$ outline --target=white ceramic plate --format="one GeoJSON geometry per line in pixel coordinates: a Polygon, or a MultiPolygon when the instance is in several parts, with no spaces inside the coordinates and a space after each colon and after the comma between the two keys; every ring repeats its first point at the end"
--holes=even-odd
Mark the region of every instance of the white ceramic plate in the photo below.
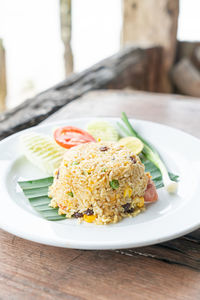
{"type": "MultiPolygon", "coordinates": [[[[173,196],[168,194],[163,188],[158,191],[159,199],[156,203],[149,205],[146,211],[134,218],[127,218],[116,224],[99,226],[86,223],[78,224],[77,220],[65,220],[54,222],[43,219],[38,213],[34,211],[20,189],[17,183],[18,180],[25,180],[45,177],[46,175],[28,162],[21,154],[19,148],[19,136],[25,132],[32,131],[49,134],[52,134],[53,129],[58,126],[67,125],[71,125],[83,128],[91,119],[75,119],[54,123],[34,127],[13,135],[0,142],[0,227],[5,230],[20,237],[40,243],[62,247],[84,249],[113,249],[144,246],[161,242],[178,237],[200,227],[200,140],[181,131],[155,123],[137,120],[131,120],[138,131],[155,145],[165,160],[170,170],[174,173],[180,175],[179,189],[178,194],[173,196]]],[[[106,119],[115,124],[118,119],[108,118],[106,119]]]]}

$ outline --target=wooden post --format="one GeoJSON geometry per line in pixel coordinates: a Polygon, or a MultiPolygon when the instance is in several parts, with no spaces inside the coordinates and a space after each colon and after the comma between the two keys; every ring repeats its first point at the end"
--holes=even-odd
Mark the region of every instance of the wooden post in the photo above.
{"type": "Polygon", "coordinates": [[[196,48],[200,48],[200,40],[199,42],[195,41],[178,41],[177,45],[177,49],[176,62],[180,61],[183,58],[187,58],[193,60],[193,55],[195,55],[196,49],[196,48]]]}
{"type": "Polygon", "coordinates": [[[64,48],[65,48],[64,52],[65,70],[66,75],[68,75],[73,72],[73,56],[71,46],[71,0],[60,0],[60,12],[61,32],[61,37],[64,44],[64,48]]]}
{"type": "Polygon", "coordinates": [[[123,18],[122,41],[122,45],[133,44],[137,46],[149,46],[158,45],[163,47],[162,72],[160,77],[159,88],[159,92],[171,92],[171,86],[168,75],[173,63],[175,57],[178,15],[179,9],[179,0],[123,0],[123,18]]]}
{"type": "Polygon", "coordinates": [[[200,71],[200,46],[199,46],[195,48],[192,54],[191,61],[192,59],[192,62],[196,68],[200,71]]]}
{"type": "Polygon", "coordinates": [[[6,103],[5,103],[7,91],[6,84],[6,72],[5,55],[5,51],[3,45],[2,39],[0,39],[0,111],[6,110],[5,109],[6,103]]]}

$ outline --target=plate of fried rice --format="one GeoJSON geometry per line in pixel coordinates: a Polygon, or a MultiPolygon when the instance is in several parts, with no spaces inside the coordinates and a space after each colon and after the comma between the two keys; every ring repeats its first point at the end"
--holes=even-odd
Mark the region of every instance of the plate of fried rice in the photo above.
{"type": "MultiPolygon", "coordinates": [[[[144,148],[140,154],[136,155],[132,148],[128,148],[117,141],[89,140],[89,135],[81,136],[83,142],[60,152],[62,156],[58,163],[57,147],[52,154],[53,160],[52,174],[47,173],[45,167],[49,170],[49,163],[44,153],[50,149],[37,148],[37,140],[34,136],[34,144],[30,151],[38,151],[44,159],[44,168],[41,168],[40,162],[35,158],[23,155],[19,141],[22,136],[28,136],[33,140],[32,133],[52,136],[52,132],[57,128],[79,128],[81,133],[92,119],[88,118],[64,120],[59,122],[36,126],[22,131],[7,138],[0,142],[0,186],[1,194],[0,227],[13,234],[26,239],[40,243],[60,247],[82,249],[116,249],[145,246],[158,243],[181,236],[200,227],[200,220],[199,216],[200,204],[199,198],[200,184],[199,174],[200,170],[200,140],[179,130],[155,123],[139,120],[130,120],[142,137],[148,140],[158,150],[170,173],[170,177],[178,178],[178,190],[174,193],[170,193],[163,187],[160,173],[155,169],[148,169],[148,162],[146,158],[148,147],[144,148]]],[[[105,120],[114,126],[120,120],[117,118],[106,118],[105,120]]],[[[58,138],[64,138],[62,133],[58,138]]]]}

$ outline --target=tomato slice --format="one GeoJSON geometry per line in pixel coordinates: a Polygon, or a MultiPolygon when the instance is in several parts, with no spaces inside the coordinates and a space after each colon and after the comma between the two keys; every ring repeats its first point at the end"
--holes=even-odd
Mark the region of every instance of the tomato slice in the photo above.
{"type": "Polygon", "coordinates": [[[66,127],[61,127],[55,130],[54,134],[54,138],[57,144],[58,144],[63,147],[68,149],[72,147],[76,146],[83,143],[93,142],[97,142],[96,141],[90,134],[83,130],[72,126],[64,126],[66,127]]]}

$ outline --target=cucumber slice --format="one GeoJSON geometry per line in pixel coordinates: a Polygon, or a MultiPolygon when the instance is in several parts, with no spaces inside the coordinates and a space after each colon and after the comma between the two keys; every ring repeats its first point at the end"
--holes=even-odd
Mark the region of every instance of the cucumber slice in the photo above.
{"type": "Polygon", "coordinates": [[[53,174],[54,170],[58,168],[61,162],[63,155],[66,150],[55,143],[53,139],[49,136],[41,134],[34,133],[30,133],[20,137],[20,145],[23,153],[30,162],[35,165],[42,170],[51,175],[53,174]]]}
{"type": "Polygon", "coordinates": [[[105,121],[93,121],[87,125],[86,130],[88,132],[98,141],[99,139],[102,141],[118,141],[119,137],[118,133],[114,126],[111,124],[105,121]]]}

